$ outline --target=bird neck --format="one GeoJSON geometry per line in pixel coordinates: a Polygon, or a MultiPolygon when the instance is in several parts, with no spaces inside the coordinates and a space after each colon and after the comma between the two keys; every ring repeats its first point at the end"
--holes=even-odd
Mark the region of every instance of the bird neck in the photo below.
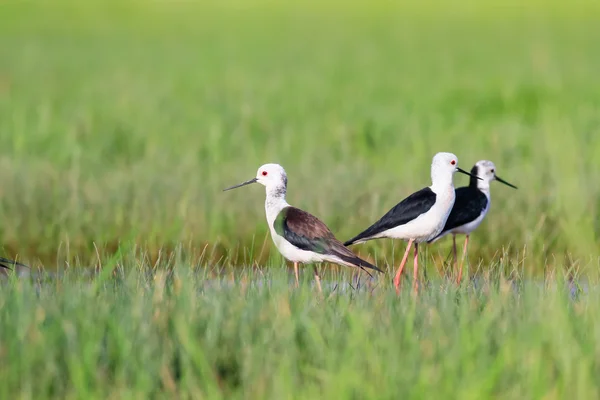
{"type": "Polygon", "coordinates": [[[437,193],[447,190],[449,188],[453,188],[453,174],[450,172],[446,173],[437,171],[434,174],[433,172],[431,177],[432,181],[431,189],[437,193]]]}
{"type": "Polygon", "coordinates": [[[479,184],[483,181],[476,178],[477,175],[478,177],[479,168],[476,164],[475,166],[473,166],[470,172],[472,175],[469,180],[469,186],[473,187],[474,188],[479,188],[479,184]]]}
{"type": "Polygon", "coordinates": [[[272,225],[276,218],[283,208],[288,207],[289,205],[286,200],[286,187],[282,185],[280,185],[273,187],[266,187],[266,195],[265,206],[266,216],[270,226],[272,225]]]}
{"type": "Polygon", "coordinates": [[[490,190],[490,181],[486,179],[482,179],[484,180],[478,180],[478,182],[476,184],[477,189],[485,193],[485,194],[489,194],[490,190]]]}

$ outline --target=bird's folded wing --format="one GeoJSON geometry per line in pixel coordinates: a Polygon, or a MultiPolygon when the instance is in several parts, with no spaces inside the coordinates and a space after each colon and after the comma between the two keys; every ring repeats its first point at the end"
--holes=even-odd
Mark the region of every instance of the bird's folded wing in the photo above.
{"type": "Polygon", "coordinates": [[[276,232],[293,245],[303,250],[311,251],[322,254],[328,254],[336,240],[333,234],[325,224],[317,218],[309,213],[294,207],[286,207],[278,215],[274,223],[274,227],[276,232]]]}
{"type": "Polygon", "coordinates": [[[388,230],[405,224],[415,219],[430,210],[436,202],[437,195],[428,187],[427,187],[412,194],[403,200],[391,209],[375,223],[354,238],[345,243],[346,245],[369,238],[388,230]]]}

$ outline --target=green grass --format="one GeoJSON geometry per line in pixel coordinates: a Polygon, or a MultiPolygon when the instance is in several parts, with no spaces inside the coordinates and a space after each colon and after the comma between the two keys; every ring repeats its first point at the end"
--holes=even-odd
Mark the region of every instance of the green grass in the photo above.
{"type": "MultiPolygon", "coordinates": [[[[3,256],[16,257],[40,270],[64,273],[55,279],[34,275],[31,281],[12,278],[0,287],[0,398],[308,398],[372,398],[549,399],[598,397],[600,326],[597,322],[600,239],[600,51],[600,6],[590,1],[458,2],[302,2],[296,5],[266,0],[49,2],[7,0],[0,5],[0,234],[3,256]],[[342,241],[358,233],[408,194],[429,184],[430,159],[438,151],[454,151],[465,170],[482,158],[495,161],[499,175],[520,187],[517,191],[494,183],[491,213],[471,238],[468,275],[481,279],[457,289],[444,278],[450,239],[423,248],[423,275],[430,284],[414,299],[407,290],[397,299],[389,279],[405,247],[384,239],[352,248],[387,272],[359,290],[341,289],[352,280],[350,270],[326,267],[326,297],[322,299],[310,285],[310,268],[303,269],[303,287],[294,291],[268,234],[263,205],[264,189],[256,186],[223,193],[225,187],[253,177],[261,163],[280,162],[289,173],[288,201],[322,218],[342,241]],[[589,292],[571,300],[562,282],[578,274],[586,278],[589,292]]],[[[455,177],[456,186],[467,184],[466,176],[455,177]]]]}
{"type": "MultiPolygon", "coordinates": [[[[0,393],[3,398],[43,399],[48,398],[99,398],[354,399],[440,398],[449,399],[528,399],[597,398],[599,391],[600,326],[597,322],[600,300],[596,286],[572,301],[561,279],[546,282],[516,281],[512,284],[496,275],[482,281],[481,287],[456,289],[442,280],[432,280],[415,300],[407,289],[397,298],[388,281],[363,282],[358,290],[342,289],[349,276],[334,277],[342,284],[335,290],[326,285],[322,298],[311,285],[309,273],[304,274],[300,289],[294,289],[287,275],[275,266],[256,271],[239,271],[234,274],[212,281],[210,269],[190,270],[184,259],[176,258],[167,270],[164,262],[157,270],[120,268],[114,277],[110,268],[95,281],[73,270],[55,281],[35,282],[12,280],[0,290],[0,393]]],[[[129,253],[117,260],[120,266],[135,263],[140,254],[129,253]]]]}

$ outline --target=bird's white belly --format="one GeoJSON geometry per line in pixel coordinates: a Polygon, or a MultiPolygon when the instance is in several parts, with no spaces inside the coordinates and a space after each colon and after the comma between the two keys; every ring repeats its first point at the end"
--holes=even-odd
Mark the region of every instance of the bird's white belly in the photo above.
{"type": "Polygon", "coordinates": [[[296,247],[290,243],[281,236],[271,229],[271,235],[274,243],[280,253],[288,260],[293,262],[306,263],[316,263],[325,261],[327,256],[316,253],[309,251],[303,250],[296,247]]]}

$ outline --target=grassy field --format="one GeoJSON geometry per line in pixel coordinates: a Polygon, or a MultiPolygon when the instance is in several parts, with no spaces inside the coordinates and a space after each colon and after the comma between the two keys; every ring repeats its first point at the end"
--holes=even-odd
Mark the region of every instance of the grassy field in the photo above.
{"type": "MultiPolygon", "coordinates": [[[[216,281],[183,267],[146,274],[128,268],[113,278],[109,272],[92,281],[75,270],[55,281],[34,283],[12,282],[0,292],[0,370],[2,398],[42,399],[47,398],[106,398],[343,399],[488,399],[533,399],[596,398],[599,394],[600,353],[599,294],[597,289],[570,300],[568,288],[559,281],[537,284],[527,280],[514,286],[496,275],[475,288],[456,289],[442,281],[435,281],[415,299],[406,290],[398,299],[389,284],[370,285],[365,281],[358,290],[326,287],[322,298],[304,281],[299,290],[293,289],[280,268],[266,268],[260,275],[251,270],[237,275],[244,283],[236,284],[226,277],[216,281]]],[[[122,260],[136,264],[139,255],[129,253],[122,260]]]]}
{"type": "MultiPolygon", "coordinates": [[[[16,257],[37,269],[59,272],[57,279],[37,277],[31,282],[11,280],[0,288],[0,392],[3,398],[396,398],[597,398],[600,334],[597,284],[600,264],[600,51],[600,6],[591,2],[460,2],[418,3],[309,1],[296,5],[264,0],[188,1],[21,2],[10,0],[0,4],[0,241],[4,256],[16,257]],[[482,158],[495,161],[499,176],[518,186],[518,191],[493,183],[491,213],[470,240],[470,272],[480,274],[483,283],[455,289],[442,279],[451,240],[425,247],[422,264],[431,283],[416,301],[407,293],[396,299],[387,274],[359,290],[329,286],[351,282],[351,272],[332,269],[326,273],[326,298],[319,298],[306,280],[299,291],[291,289],[281,257],[272,246],[264,216],[264,190],[258,186],[222,193],[224,187],[252,178],[262,163],[280,162],[289,174],[288,201],[322,218],[342,241],[358,233],[408,194],[429,184],[430,159],[438,151],[454,151],[465,170],[482,158]],[[590,283],[582,297],[570,298],[562,278],[580,273],[590,283]]],[[[404,246],[390,241],[377,241],[352,248],[388,272],[399,262],[404,246]]],[[[455,177],[457,187],[467,184],[466,176],[455,177]]]]}

